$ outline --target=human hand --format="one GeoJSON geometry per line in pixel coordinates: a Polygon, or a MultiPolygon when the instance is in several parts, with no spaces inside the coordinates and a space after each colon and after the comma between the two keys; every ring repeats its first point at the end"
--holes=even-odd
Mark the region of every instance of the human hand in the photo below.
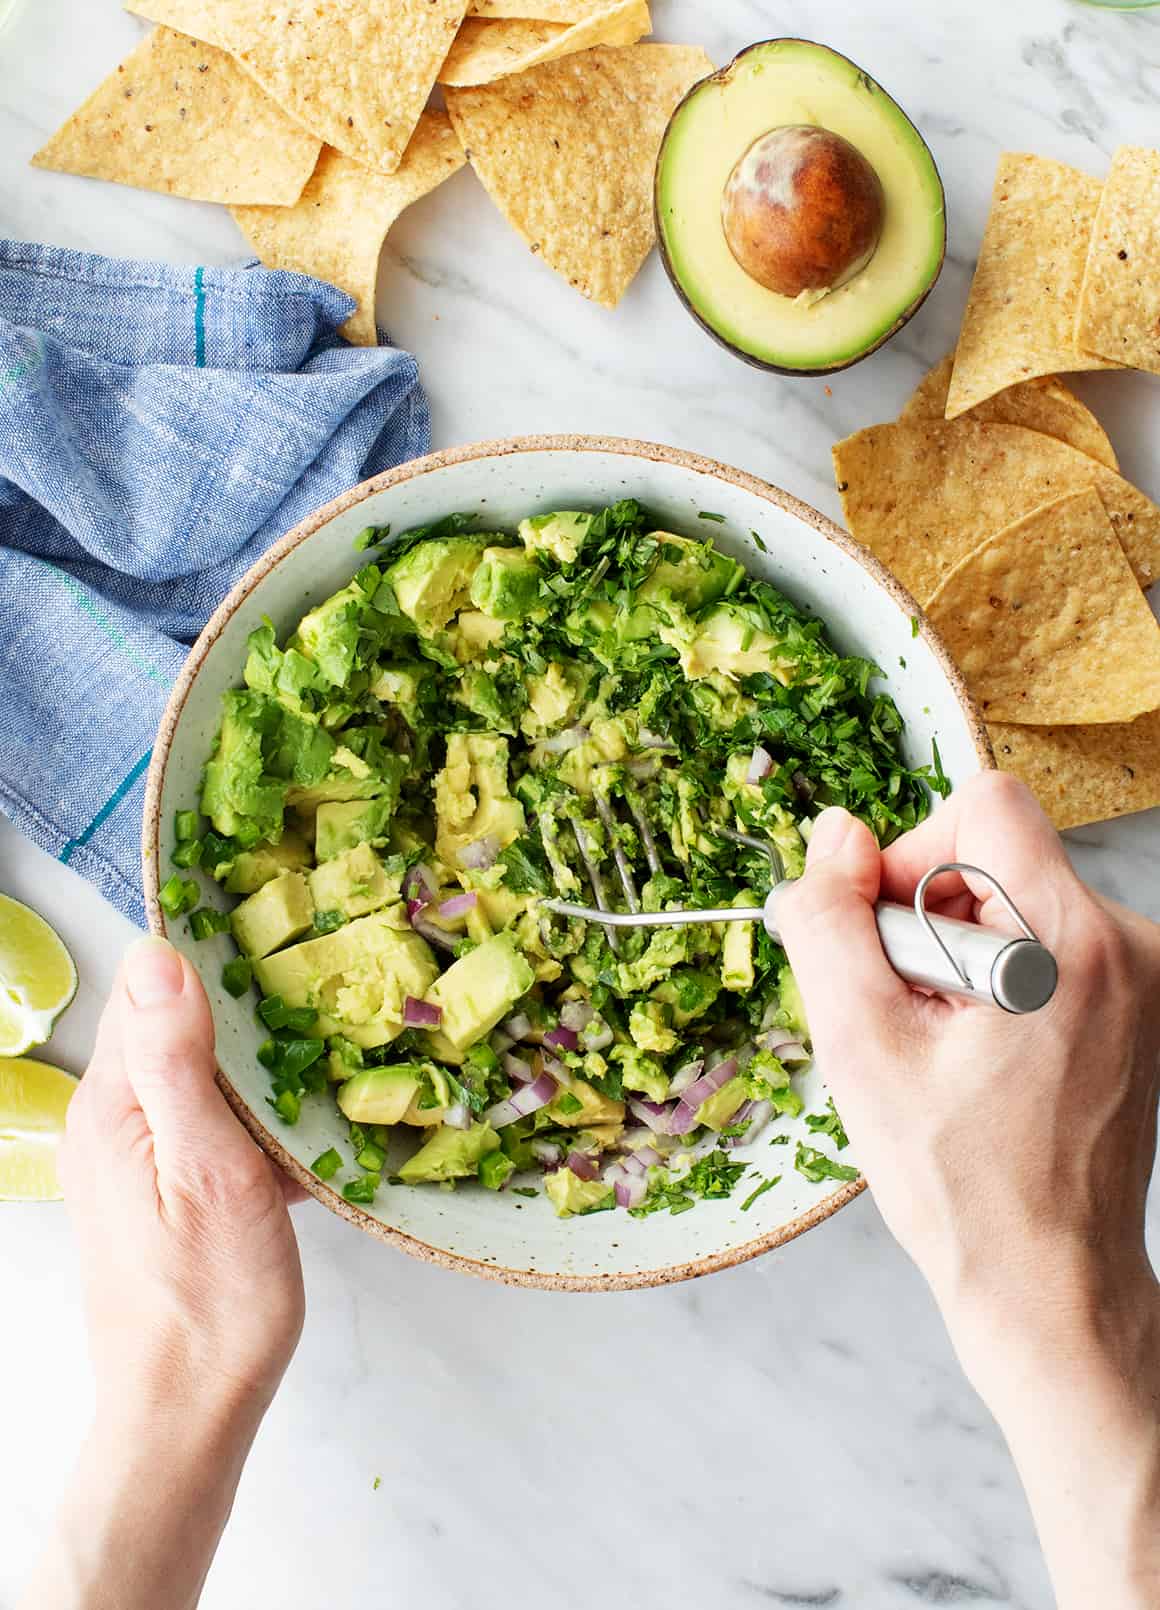
{"type": "MultiPolygon", "coordinates": [[[[1008,1435],[1039,1525],[1062,1609],[1151,1610],[1160,1602],[1160,1293],[1143,1244],[1145,1200],[1155,1152],[1160,1053],[1160,928],[1091,892],[1071,870],[1061,843],[1027,789],[1006,775],[988,772],[957,791],[928,821],[880,854],[869,829],[841,810],[824,812],[815,825],[803,878],[778,901],[778,922],[804,997],[816,1053],[883,1217],[930,1282],[965,1367],[1008,1435]],[[1027,1016],[913,990],[890,969],[878,940],[872,905],[878,897],[909,904],[922,874],[946,860],[977,864],[994,874],[1059,961],[1059,985],[1049,1005],[1027,1016]]],[[[931,909],[1016,934],[1017,930],[987,884],[955,873],[933,881],[931,909]]]]}
{"type": "Polygon", "coordinates": [[[246,1136],[214,1083],[213,1024],[206,996],[192,968],[164,940],[141,940],[128,951],[102,1018],[90,1066],[70,1105],[60,1163],[65,1196],[79,1244],[96,1389],[96,1414],[51,1540],[21,1602],[23,1610],[156,1610],[194,1610],[252,1440],[297,1342],[305,1311],[301,1267],[286,1204],[296,1192],[246,1136]]]}
{"type": "MultiPolygon", "coordinates": [[[[880,854],[869,830],[842,810],[823,813],[811,838],[806,874],[778,903],[779,924],[806,1002],[816,1053],[883,1215],[944,1302],[971,1296],[996,1279],[1015,1290],[1048,1261],[1094,1253],[1125,1275],[1139,1273],[1144,1257],[1144,1203],[1154,1154],[1160,1044],[1160,929],[1088,890],[1071,868],[1059,839],[1027,789],[1003,773],[986,773],[955,793],[927,822],[880,854]],[[993,871],[1060,962],[1057,994],[1042,1011],[1021,1017],[971,1002],[928,995],[910,988],[889,968],[878,942],[871,906],[878,897],[910,904],[918,880],[932,865],[956,859],[993,871]]],[[[931,887],[930,909],[1018,934],[989,885],[954,873],[939,877],[931,887]]]]}
{"type": "Polygon", "coordinates": [[[164,940],[144,939],[129,950],[101,1020],[90,1066],[70,1106],[60,1165],[64,1191],[80,1249],[100,1420],[128,1420],[177,1404],[227,1417],[234,1412],[256,1420],[267,1405],[295,1348],[305,1312],[301,1267],[286,1202],[295,1189],[257,1149],[229,1109],[214,1080],[214,1030],[208,1001],[194,970],[164,940]]]}

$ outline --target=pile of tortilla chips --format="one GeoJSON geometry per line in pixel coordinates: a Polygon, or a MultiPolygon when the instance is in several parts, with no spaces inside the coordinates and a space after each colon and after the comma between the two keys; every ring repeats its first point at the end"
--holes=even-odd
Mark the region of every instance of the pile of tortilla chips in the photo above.
{"type": "Polygon", "coordinates": [[[652,30],[648,0],[281,0],[128,0],[126,8],[158,25],[33,158],[37,165],[225,205],[266,266],[314,275],[342,287],[358,304],[343,333],[360,345],[377,341],[374,302],[379,250],[398,214],[470,161],[498,207],[543,260],[591,299],[614,307],[654,244],[651,191],[656,153],[670,114],[691,85],[714,69],[700,48],[637,43],[652,30]],[[446,110],[427,104],[437,85],[445,88],[446,110]]]}
{"type": "Polygon", "coordinates": [[[1143,593],[1160,577],[1160,509],[1119,475],[1115,451],[1096,418],[1062,381],[1057,371],[1133,365],[1160,371],[1160,153],[1123,148],[1105,185],[1038,156],[1004,156],[957,349],[925,377],[894,424],[875,426],[836,444],[834,462],[848,527],[909,588],[944,637],[988,723],[998,763],[1027,781],[1061,829],[1160,804],[1160,627],[1143,593]]]}

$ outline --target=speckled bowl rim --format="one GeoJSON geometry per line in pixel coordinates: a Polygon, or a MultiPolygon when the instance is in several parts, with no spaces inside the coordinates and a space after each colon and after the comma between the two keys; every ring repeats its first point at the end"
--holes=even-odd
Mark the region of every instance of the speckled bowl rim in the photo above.
{"type": "MultiPolygon", "coordinates": [[[[164,938],[165,929],[158,899],[161,798],[172,742],[189,694],[209,652],[230,619],[265,577],[291,553],[337,516],[382,491],[457,463],[542,451],[599,453],[668,464],[715,478],[767,502],[808,525],[861,566],[896,603],[919,622],[918,633],[930,648],[963,714],[979,761],[986,770],[995,764],[987,729],[950,654],[911,595],[875,556],[816,509],[756,476],[694,453],[666,445],[624,438],[583,435],[532,435],[467,444],[426,455],[359,484],[314,512],[273,544],[225,597],[192,647],[161,718],[148,771],[142,830],[143,883],[150,930],[164,938]]],[[[865,1189],[864,1177],[850,1183],[785,1224],[742,1245],[656,1269],[604,1275],[572,1275],[509,1267],[441,1249],[384,1223],[346,1199],[295,1159],[259,1119],[219,1067],[216,1080],[233,1112],[264,1152],[308,1193],[352,1225],[421,1260],[499,1283],[555,1291],[620,1291],[650,1288],[695,1278],[739,1265],[786,1244],[846,1206],[865,1189]]]]}

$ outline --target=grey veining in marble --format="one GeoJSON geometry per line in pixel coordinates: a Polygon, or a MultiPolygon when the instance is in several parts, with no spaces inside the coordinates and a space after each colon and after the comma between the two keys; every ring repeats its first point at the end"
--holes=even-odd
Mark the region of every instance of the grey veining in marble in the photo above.
{"type": "MultiPolygon", "coordinates": [[[[963,1380],[924,1285],[865,1198],[779,1254],[696,1285],[618,1297],[586,1298],[506,1291],[396,1257],[311,1204],[297,1211],[312,1310],[306,1337],[256,1448],[204,1600],[208,1610],[241,1610],[256,1599],[293,1610],[340,1601],[456,1610],[503,1603],[515,1610],[570,1610],[595,1603],[711,1610],[922,1610],[925,1605],[1047,1610],[1051,1600],[1027,1510],[998,1430],[963,1380]]],[[[585,304],[522,246],[466,170],[403,217],[383,255],[380,318],[420,359],[432,398],[435,445],[531,431],[588,431],[663,439],[738,464],[837,514],[828,453],[834,438],[895,413],[921,372],[953,343],[1000,149],[1031,149],[1100,173],[1117,142],[1153,143],[1160,128],[1160,15],[1118,15],[1059,0],[996,5],[845,0],[655,0],[659,36],[703,43],[718,63],[754,39],[788,33],[821,39],[852,55],[896,94],[927,135],[948,186],[951,248],[941,283],[916,320],[876,359],[826,383],[777,380],[732,361],[681,313],[654,259],[614,315],[585,304]]],[[[225,211],[29,169],[26,158],[140,35],[140,25],[109,0],[28,0],[0,41],[0,232],[77,247],[203,263],[239,261],[245,250],[225,211]]],[[[9,1208],[1,1214],[0,1610],[10,1610],[89,1408],[74,1259],[62,1210],[9,1208]]],[[[53,1045],[64,1064],[81,1068],[100,999],[130,929],[84,885],[0,826],[0,887],[35,902],[63,931],[81,966],[82,988],[53,1045]]],[[[1160,918],[1160,815],[1152,813],[1070,835],[1078,865],[1100,887],[1160,918]]],[[[1103,373],[1078,384],[1107,425],[1128,475],[1160,497],[1160,381],[1103,373]]]]}

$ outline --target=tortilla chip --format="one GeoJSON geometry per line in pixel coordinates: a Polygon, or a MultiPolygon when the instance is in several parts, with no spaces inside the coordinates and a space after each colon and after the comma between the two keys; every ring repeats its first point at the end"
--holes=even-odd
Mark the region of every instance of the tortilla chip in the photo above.
{"type": "Polygon", "coordinates": [[[230,25],[238,13],[240,0],[125,0],[124,10],[160,25],[166,26],[227,50],[230,43],[230,25]]]}
{"type": "Polygon", "coordinates": [[[951,419],[1017,382],[1062,371],[1117,367],[1106,360],[1080,353],[1075,343],[1075,323],[1086,252],[1100,197],[1100,182],[1077,170],[1038,156],[1006,153],[1000,159],[991,206],[959,338],[946,409],[951,419]]]}
{"type": "Polygon", "coordinates": [[[171,24],[190,34],[224,44],[284,110],[320,139],[374,170],[392,174],[397,168],[467,8],[466,0],[282,0],[128,0],[136,12],[171,24]]]}
{"type": "Polygon", "coordinates": [[[988,537],[1047,502],[1090,486],[1096,488],[1140,585],[1147,586],[1160,575],[1160,509],[1133,486],[1091,458],[1042,433],[1017,426],[960,420],[953,422],[915,422],[873,426],[837,444],[832,452],[848,530],[883,562],[923,604],[928,601],[949,569],[988,537]]]}
{"type": "Polygon", "coordinates": [[[603,5],[593,8],[589,16],[571,25],[527,19],[493,20],[470,18],[464,22],[437,77],[440,84],[456,86],[481,85],[596,45],[623,46],[632,44],[651,31],[651,18],[646,0],[606,0],[603,5]]]}
{"type": "MultiPolygon", "coordinates": [[[[1119,463],[1107,435],[1094,415],[1057,376],[1048,376],[1019,384],[1001,391],[961,416],[983,423],[1004,423],[1024,426],[1067,443],[1116,471],[1119,463]]],[[[904,422],[922,418],[943,419],[954,357],[951,353],[926,374],[898,417],[904,422]]]]}
{"type": "Polygon", "coordinates": [[[987,719],[1036,725],[1126,722],[1160,707],[1160,628],[1140,590],[1096,490],[1086,489],[1044,506],[987,539],[948,573],[925,608],[943,638],[987,719]]]}
{"type": "Polygon", "coordinates": [[[1082,350],[1144,370],[1160,374],[1160,151],[1126,146],[1117,149],[1100,200],[1082,284],[1076,336],[1082,350]]]}
{"type": "Polygon", "coordinates": [[[297,200],[317,161],[321,143],[294,123],[226,53],[168,29],[160,28],[149,34],[31,159],[39,167],[97,178],[190,199],[226,203],[292,204],[297,200]]]}
{"type": "Polygon", "coordinates": [[[569,23],[582,20],[597,9],[603,9],[608,0],[473,0],[469,7],[469,14],[492,18],[531,18],[536,20],[569,23]]]}
{"type": "Polygon", "coordinates": [[[1129,723],[1092,726],[1033,726],[996,724],[989,729],[998,765],[1029,785],[1058,830],[1063,830],[1160,805],[1160,715],[1157,711],[1129,723]]]}
{"type": "Polygon", "coordinates": [[[233,207],[234,219],[266,267],[306,273],[340,287],[356,300],[357,308],[341,331],[354,344],[376,345],[375,290],[379,257],[384,238],[401,212],[460,168],[466,159],[445,112],[425,111],[395,175],[373,173],[331,147],[324,147],[315,172],[294,207],[233,207]]]}
{"type": "Polygon", "coordinates": [[[620,48],[598,47],[551,62],[488,86],[446,90],[447,106],[457,133],[477,174],[508,221],[549,265],[586,296],[608,307],[615,306],[637,273],[655,239],[652,198],[653,172],[661,139],[673,109],[691,85],[713,69],[701,48],[643,43],[620,48]]]}

